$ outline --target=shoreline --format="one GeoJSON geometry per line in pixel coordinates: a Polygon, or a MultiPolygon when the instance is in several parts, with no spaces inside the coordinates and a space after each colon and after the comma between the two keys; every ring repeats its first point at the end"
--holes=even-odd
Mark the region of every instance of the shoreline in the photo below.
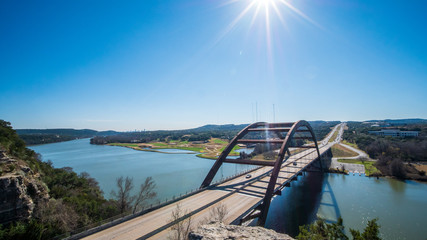
{"type": "Polygon", "coordinates": [[[155,152],[165,154],[195,154],[196,156],[197,157],[205,159],[216,160],[216,157],[213,157],[205,156],[203,153],[190,150],[177,147],[178,148],[153,148],[149,149],[137,147],[128,146],[111,144],[105,144],[108,146],[113,146],[129,148],[135,150],[140,151],[151,152],[155,152]],[[185,151],[191,151],[189,152],[169,152],[161,151],[161,149],[175,149],[185,151]]]}
{"type": "Polygon", "coordinates": [[[198,152],[193,151],[185,149],[177,148],[153,148],[149,149],[136,147],[129,146],[125,146],[110,144],[105,144],[108,146],[113,146],[129,148],[135,150],[139,151],[154,152],[166,154],[197,154],[198,152]],[[192,151],[190,152],[168,152],[157,150],[158,149],[176,149],[186,151],[192,151]]]}
{"type": "MultiPolygon", "coordinates": [[[[197,143],[197,144],[187,142],[178,144],[173,143],[171,144],[159,142],[145,143],[113,143],[103,144],[101,145],[114,146],[125,147],[140,151],[154,152],[168,154],[196,154],[197,157],[207,159],[216,160],[222,151],[226,146],[226,142],[222,141],[218,144],[218,139],[211,139],[210,141],[204,144],[197,143]],[[174,149],[181,150],[187,152],[179,152],[161,151],[164,149],[174,149]]],[[[237,156],[240,154],[234,151],[234,147],[231,153],[230,151],[230,156],[237,156]]]]}

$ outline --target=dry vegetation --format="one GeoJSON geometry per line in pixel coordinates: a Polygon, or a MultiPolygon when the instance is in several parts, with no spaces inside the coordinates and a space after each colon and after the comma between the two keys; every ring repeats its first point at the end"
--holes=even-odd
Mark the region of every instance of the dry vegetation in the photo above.
{"type": "Polygon", "coordinates": [[[337,158],[344,157],[354,157],[359,155],[356,152],[352,151],[347,148],[340,145],[340,144],[336,144],[332,146],[331,150],[334,157],[339,157],[337,158]]]}
{"type": "Polygon", "coordinates": [[[418,171],[422,171],[427,172],[427,165],[423,164],[414,164],[414,166],[418,171]]]}
{"type": "Polygon", "coordinates": [[[174,222],[175,223],[171,228],[172,232],[171,230],[169,237],[168,235],[168,239],[173,240],[184,240],[188,239],[188,236],[192,229],[191,227],[192,223],[192,219],[191,216],[182,220],[181,219],[190,212],[187,210],[182,209],[181,205],[177,203],[175,210],[172,212],[170,222],[174,222]]]}

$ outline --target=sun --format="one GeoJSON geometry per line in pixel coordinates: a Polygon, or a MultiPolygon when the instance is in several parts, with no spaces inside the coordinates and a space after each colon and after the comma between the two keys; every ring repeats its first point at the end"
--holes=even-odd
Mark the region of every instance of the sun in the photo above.
{"type": "Polygon", "coordinates": [[[277,0],[251,0],[257,4],[266,6],[271,4],[275,1],[277,0]]]}
{"type": "MultiPolygon", "coordinates": [[[[273,13],[276,17],[276,19],[280,21],[282,25],[286,27],[285,17],[284,15],[286,11],[282,11],[286,9],[289,10],[306,21],[320,28],[323,28],[291,3],[291,0],[230,0],[226,1],[223,6],[236,3],[241,3],[245,2],[244,6],[242,10],[238,15],[227,27],[222,33],[219,39],[223,37],[228,33],[233,30],[239,21],[252,12],[252,20],[249,27],[251,28],[258,19],[265,22],[264,29],[265,27],[267,41],[270,42],[271,26],[271,20],[273,13]],[[262,14],[265,17],[260,18],[262,14]]],[[[266,44],[270,46],[270,43],[266,44]]]]}
{"type": "Polygon", "coordinates": [[[216,45],[229,33],[233,31],[242,19],[249,19],[248,24],[249,30],[252,29],[256,25],[264,29],[265,45],[269,60],[271,63],[273,53],[272,32],[280,30],[276,27],[280,26],[273,21],[279,21],[284,28],[288,30],[287,22],[285,21],[287,17],[299,17],[308,22],[321,29],[323,28],[304,13],[292,4],[292,0],[224,0],[220,6],[227,6],[236,4],[241,10],[239,10],[237,15],[220,33],[217,38],[215,38],[211,44],[211,48],[216,45]],[[263,24],[254,24],[258,22],[263,24]],[[286,14],[291,12],[294,14],[286,14]]]}
{"type": "Polygon", "coordinates": [[[322,28],[322,27],[310,18],[291,3],[292,0],[227,0],[221,5],[225,6],[231,4],[240,3],[244,3],[243,6],[244,6],[242,10],[237,16],[227,27],[222,33],[220,38],[221,38],[233,29],[241,19],[242,19],[247,15],[253,14],[252,16],[252,20],[250,24],[250,29],[256,21],[260,20],[265,22],[265,26],[267,37],[269,39],[271,20],[273,13],[279,21],[286,27],[285,16],[286,11],[284,11],[285,9],[289,10],[301,18],[317,27],[322,28]],[[260,18],[262,14],[265,17],[260,18]]]}

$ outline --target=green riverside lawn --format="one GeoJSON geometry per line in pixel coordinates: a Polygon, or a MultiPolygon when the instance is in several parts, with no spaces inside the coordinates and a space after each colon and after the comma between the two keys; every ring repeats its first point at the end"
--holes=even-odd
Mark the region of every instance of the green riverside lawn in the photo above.
{"type": "Polygon", "coordinates": [[[380,173],[380,172],[374,165],[375,162],[373,161],[361,161],[357,159],[338,159],[338,162],[345,163],[357,164],[361,164],[365,166],[365,172],[366,176],[369,176],[376,173],[380,173]]]}

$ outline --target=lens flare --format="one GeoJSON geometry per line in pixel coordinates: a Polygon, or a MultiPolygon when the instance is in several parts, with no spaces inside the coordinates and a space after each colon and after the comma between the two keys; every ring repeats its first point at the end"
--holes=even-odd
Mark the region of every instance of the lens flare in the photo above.
{"type": "Polygon", "coordinates": [[[284,27],[287,28],[285,19],[283,14],[287,12],[283,9],[287,9],[294,13],[301,18],[319,28],[323,29],[320,25],[310,18],[300,10],[291,4],[290,0],[230,0],[225,2],[222,2],[221,6],[227,6],[233,4],[238,4],[243,7],[242,11],[239,13],[235,19],[231,21],[229,25],[224,29],[214,41],[214,45],[218,44],[227,34],[233,31],[238,23],[244,18],[248,15],[253,14],[250,21],[249,25],[249,29],[252,29],[256,22],[261,21],[264,23],[266,44],[266,49],[268,53],[270,59],[272,59],[272,39],[271,35],[274,29],[272,29],[272,25],[274,25],[272,21],[273,20],[279,20],[284,27]],[[276,15],[274,19],[272,17],[272,15],[276,15]]]}
{"type": "Polygon", "coordinates": [[[276,0],[253,0],[251,1],[258,3],[256,4],[268,5],[275,1],[276,0]]]}

